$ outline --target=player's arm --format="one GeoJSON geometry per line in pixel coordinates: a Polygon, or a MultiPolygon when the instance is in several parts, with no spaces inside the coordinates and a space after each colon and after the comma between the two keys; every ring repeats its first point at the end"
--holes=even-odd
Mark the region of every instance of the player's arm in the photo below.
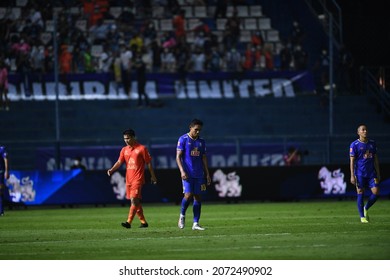
{"type": "Polygon", "coordinates": [[[180,171],[181,175],[181,178],[184,180],[186,180],[188,177],[183,167],[182,160],[183,151],[178,149],[177,148],[176,155],[176,162],[180,171]]]}
{"type": "Polygon", "coordinates": [[[208,162],[206,154],[203,154],[202,159],[204,171],[206,175],[207,183],[207,185],[210,185],[211,183],[211,179],[208,168],[208,162]]]}
{"type": "Polygon", "coordinates": [[[378,181],[380,181],[380,175],[379,160],[377,154],[375,154],[374,157],[374,165],[376,172],[378,181]]]}
{"type": "Polygon", "coordinates": [[[294,149],[294,150],[291,154],[286,157],[286,159],[285,159],[288,164],[290,164],[293,159],[297,154],[298,153],[298,149],[294,149]]]}
{"type": "Polygon", "coordinates": [[[118,161],[108,170],[107,171],[108,176],[111,176],[122,164],[122,162],[118,161]]]}
{"type": "Polygon", "coordinates": [[[4,158],[5,168],[5,174],[4,172],[5,179],[9,179],[9,171],[8,162],[8,158],[4,158]]]}
{"type": "Polygon", "coordinates": [[[351,175],[350,180],[351,184],[356,185],[355,168],[355,157],[351,156],[350,157],[350,171],[351,175]]]}
{"type": "Polygon", "coordinates": [[[151,180],[152,184],[157,184],[157,178],[156,178],[154,170],[151,162],[150,161],[147,165],[148,168],[151,176],[151,180]]]}

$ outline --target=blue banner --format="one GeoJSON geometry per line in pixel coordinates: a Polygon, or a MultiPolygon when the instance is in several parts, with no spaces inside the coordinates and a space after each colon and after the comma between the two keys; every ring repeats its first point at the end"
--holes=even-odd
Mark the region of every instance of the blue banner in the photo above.
{"type": "MultiPolygon", "coordinates": [[[[208,143],[208,157],[210,168],[227,167],[279,166],[284,165],[283,156],[285,152],[285,144],[270,143],[266,144],[252,143],[242,143],[238,145],[233,142],[223,143],[208,143]]],[[[61,165],[63,170],[70,170],[74,158],[81,157],[81,161],[87,168],[87,170],[107,170],[115,163],[118,158],[121,146],[91,146],[87,147],[61,147],[61,165]]],[[[175,157],[176,157],[176,143],[170,144],[152,144],[148,147],[153,159],[154,166],[158,169],[164,169],[177,168],[175,157]]],[[[56,169],[55,151],[53,147],[43,147],[36,150],[36,169],[50,171],[56,169]]]]}
{"type": "MultiPolygon", "coordinates": [[[[186,76],[186,83],[181,83],[181,76],[177,73],[147,73],[146,91],[151,100],[165,97],[186,98],[200,98],[204,99],[211,98],[242,98],[272,96],[277,97],[293,97],[300,93],[312,93],[316,90],[312,73],[308,71],[267,71],[261,72],[250,71],[246,72],[190,73],[186,76]]],[[[64,100],[97,99],[120,99],[138,99],[136,78],[132,79],[130,93],[125,93],[122,85],[115,82],[113,73],[91,73],[87,74],[75,74],[59,75],[59,99],[64,100]]],[[[53,74],[30,73],[26,76],[15,74],[9,74],[9,99],[14,100],[56,100],[55,81],[53,74]]]]}
{"type": "MultiPolygon", "coordinates": [[[[202,196],[205,201],[263,200],[276,201],[327,198],[356,198],[356,189],[349,181],[349,166],[329,165],[331,166],[257,167],[248,167],[210,168],[212,183],[202,196]]],[[[9,200],[13,203],[28,205],[98,204],[120,204],[127,203],[125,196],[126,191],[125,184],[125,170],[119,170],[109,177],[105,171],[83,171],[79,170],[63,171],[10,171],[10,178],[5,182],[9,192],[9,200]]],[[[150,174],[145,174],[146,182],[142,191],[142,201],[147,202],[172,202],[179,204],[182,197],[182,184],[179,169],[155,169],[158,185],[150,184],[150,174]]],[[[390,196],[390,177],[384,177],[380,183],[380,197],[386,197],[390,196]]],[[[383,174],[390,174],[390,165],[381,165],[383,174]]],[[[364,195],[369,196],[371,191],[367,190],[364,195]]]]}

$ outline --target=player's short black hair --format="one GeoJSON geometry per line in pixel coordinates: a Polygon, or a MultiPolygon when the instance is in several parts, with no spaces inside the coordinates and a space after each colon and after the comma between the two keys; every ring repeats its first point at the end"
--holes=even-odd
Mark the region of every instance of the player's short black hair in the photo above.
{"type": "Polygon", "coordinates": [[[364,123],[360,123],[357,128],[358,131],[361,126],[365,126],[367,129],[367,125],[364,123]]]}
{"type": "Polygon", "coordinates": [[[135,137],[135,131],[134,130],[129,128],[130,129],[125,129],[127,130],[123,131],[123,135],[127,135],[133,137],[135,137]]]}
{"type": "Polygon", "coordinates": [[[193,119],[190,124],[190,127],[192,127],[196,125],[198,125],[203,126],[203,122],[201,120],[197,119],[193,119]]]}

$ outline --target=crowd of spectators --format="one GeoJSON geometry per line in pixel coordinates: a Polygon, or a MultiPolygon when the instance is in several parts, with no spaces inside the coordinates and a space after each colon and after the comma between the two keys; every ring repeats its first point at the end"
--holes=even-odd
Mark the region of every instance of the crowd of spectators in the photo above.
{"type": "Polygon", "coordinates": [[[38,80],[46,73],[52,73],[55,67],[53,42],[55,29],[57,38],[59,69],[60,74],[102,72],[111,72],[127,86],[125,75],[134,70],[133,63],[135,58],[142,56],[147,72],[174,72],[239,71],[269,71],[277,69],[305,69],[307,56],[301,49],[302,34],[294,33],[293,41],[289,40],[279,49],[265,41],[260,30],[251,32],[250,42],[240,42],[241,20],[237,12],[237,6],[245,4],[246,0],[195,0],[191,1],[163,0],[55,0],[51,1],[37,0],[3,0],[0,5],[0,49],[1,57],[9,66],[10,72],[16,72],[27,78],[34,74],[38,80]],[[203,6],[214,5],[215,13],[209,16],[209,21],[199,18],[190,30],[187,24],[186,10],[182,8],[184,5],[203,6]],[[162,12],[158,17],[171,20],[172,31],[162,31],[154,17],[155,10],[160,7],[162,12]],[[209,23],[220,18],[227,18],[223,31],[217,34],[209,23]],[[232,15],[225,14],[228,4],[234,7],[232,15]],[[280,57],[280,64],[275,65],[275,56],[280,57]]]}

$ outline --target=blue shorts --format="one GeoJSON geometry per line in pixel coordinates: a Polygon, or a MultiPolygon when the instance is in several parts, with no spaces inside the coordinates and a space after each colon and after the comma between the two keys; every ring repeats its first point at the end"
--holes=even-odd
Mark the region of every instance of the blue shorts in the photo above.
{"type": "Polygon", "coordinates": [[[182,180],[183,189],[183,193],[189,193],[196,194],[194,195],[200,194],[205,191],[206,191],[206,185],[205,178],[189,178],[186,180],[182,180]]]}
{"type": "Polygon", "coordinates": [[[378,187],[379,183],[377,179],[378,178],[373,178],[357,177],[357,185],[356,183],[357,188],[361,189],[363,188],[370,187],[368,188],[378,187]]]}

